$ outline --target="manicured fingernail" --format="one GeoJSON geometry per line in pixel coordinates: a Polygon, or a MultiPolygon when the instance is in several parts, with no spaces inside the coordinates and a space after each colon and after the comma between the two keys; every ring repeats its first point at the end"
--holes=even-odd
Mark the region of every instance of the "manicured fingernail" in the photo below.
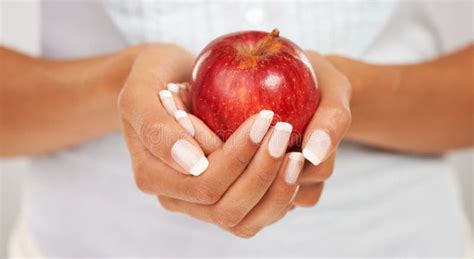
{"type": "Polygon", "coordinates": [[[174,114],[175,119],[176,119],[181,126],[192,136],[194,136],[195,132],[194,128],[190,119],[189,118],[188,114],[185,111],[181,110],[177,110],[174,114]]]}
{"type": "Polygon", "coordinates": [[[291,152],[288,157],[287,163],[285,171],[285,180],[288,184],[292,184],[296,183],[296,182],[304,164],[304,156],[299,152],[291,152]]]}
{"type": "Polygon", "coordinates": [[[262,110],[254,122],[252,126],[252,128],[250,132],[250,137],[253,142],[257,144],[259,144],[260,143],[267,132],[272,122],[274,114],[273,111],[267,110],[262,110]]]}
{"type": "Polygon", "coordinates": [[[186,140],[180,138],[173,146],[171,150],[172,159],[188,172],[192,175],[198,176],[204,172],[207,168],[209,163],[207,159],[201,150],[186,140]]]}
{"type": "Polygon", "coordinates": [[[325,131],[321,130],[315,130],[311,135],[303,150],[303,154],[305,158],[315,165],[319,165],[327,155],[331,145],[331,140],[329,136],[325,131]]]}
{"type": "Polygon", "coordinates": [[[177,110],[176,105],[172,96],[172,94],[170,91],[166,90],[162,90],[159,92],[159,96],[162,103],[165,108],[168,112],[169,114],[173,116],[175,111],[177,110]]]}
{"type": "Polygon", "coordinates": [[[174,83],[168,83],[167,85],[167,89],[172,92],[177,93],[179,92],[180,88],[178,84],[174,83]]]}
{"type": "Polygon", "coordinates": [[[278,122],[275,126],[271,137],[268,146],[269,154],[275,158],[278,158],[282,156],[285,152],[286,151],[291,134],[292,130],[292,125],[288,123],[284,122],[278,122]]]}

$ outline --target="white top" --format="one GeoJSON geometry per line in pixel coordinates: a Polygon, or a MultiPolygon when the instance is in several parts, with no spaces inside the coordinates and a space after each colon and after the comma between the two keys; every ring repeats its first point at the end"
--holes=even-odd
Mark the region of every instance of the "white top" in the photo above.
{"type": "MultiPolygon", "coordinates": [[[[265,229],[251,240],[239,239],[212,225],[195,220],[185,215],[167,212],[161,208],[154,197],[140,193],[135,185],[129,157],[122,137],[118,133],[80,146],[35,159],[27,178],[27,191],[23,205],[25,216],[33,238],[42,254],[48,256],[241,256],[249,255],[282,256],[457,256],[466,255],[469,245],[467,222],[463,214],[454,174],[443,159],[411,156],[381,151],[346,143],[339,149],[334,176],[328,181],[319,204],[315,208],[294,210],[278,223],[265,229]]],[[[217,36],[232,31],[254,29],[270,30],[277,25],[282,35],[291,39],[304,48],[310,48],[325,53],[333,52],[357,58],[385,63],[419,61],[452,49],[472,38],[472,23],[448,27],[454,19],[453,15],[472,17],[471,2],[443,5],[438,1],[420,3],[387,1],[308,1],[280,2],[164,1],[52,1],[42,0],[43,53],[46,57],[69,58],[108,52],[144,41],[160,41],[175,42],[197,53],[208,42],[217,36]]]]}

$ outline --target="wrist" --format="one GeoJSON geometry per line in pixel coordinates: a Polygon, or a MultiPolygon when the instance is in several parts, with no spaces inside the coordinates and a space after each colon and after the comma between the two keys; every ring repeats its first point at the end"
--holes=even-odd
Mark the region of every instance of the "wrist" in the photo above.
{"type": "Polygon", "coordinates": [[[144,47],[144,45],[138,45],[124,49],[116,53],[104,57],[103,60],[90,68],[93,82],[99,82],[96,84],[91,84],[91,87],[96,87],[100,91],[117,97],[128,76],[136,58],[144,47]],[[96,74],[95,71],[99,71],[96,74]]]}
{"type": "Polygon", "coordinates": [[[374,134],[373,130],[379,128],[380,120],[386,119],[390,112],[390,105],[385,104],[393,102],[393,92],[399,89],[401,74],[400,66],[391,66],[375,65],[340,56],[329,56],[328,59],[333,63],[335,67],[347,76],[351,84],[352,90],[351,103],[352,123],[347,135],[349,138],[358,140],[365,139],[367,135],[374,134]]]}
{"type": "MultiPolygon", "coordinates": [[[[115,53],[100,56],[88,57],[83,59],[59,61],[49,60],[44,61],[46,71],[50,78],[67,89],[77,91],[84,92],[88,94],[93,93],[111,94],[115,95],[118,94],[129,73],[135,59],[138,54],[143,47],[142,45],[127,48],[115,53]]],[[[74,93],[79,95],[79,92],[74,93]]]]}
{"type": "Polygon", "coordinates": [[[144,45],[140,45],[128,48],[127,48],[109,56],[105,56],[101,62],[91,66],[88,70],[91,76],[84,82],[82,82],[83,88],[87,89],[86,93],[87,99],[92,100],[91,106],[95,103],[102,107],[96,107],[107,112],[113,121],[114,127],[119,127],[120,121],[117,109],[117,105],[118,97],[129,75],[136,58],[144,47],[144,45]]]}
{"type": "Polygon", "coordinates": [[[329,55],[331,56],[327,56],[328,60],[341,72],[348,78],[351,84],[351,108],[354,106],[358,106],[360,102],[364,102],[363,101],[364,92],[367,92],[366,88],[369,88],[371,83],[371,76],[373,68],[369,65],[365,63],[355,60],[341,56],[329,55]]]}
{"type": "Polygon", "coordinates": [[[94,115],[103,124],[104,128],[115,129],[119,128],[119,118],[117,110],[117,100],[121,89],[127,77],[136,57],[143,46],[135,46],[115,53],[76,60],[57,61],[45,60],[45,71],[58,87],[59,99],[68,104],[73,110],[80,111],[94,111],[98,113],[94,115]]]}

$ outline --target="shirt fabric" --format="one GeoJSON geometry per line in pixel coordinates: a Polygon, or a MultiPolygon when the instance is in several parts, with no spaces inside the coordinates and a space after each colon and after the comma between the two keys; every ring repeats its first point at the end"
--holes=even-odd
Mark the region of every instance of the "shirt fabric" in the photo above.
{"type": "MultiPolygon", "coordinates": [[[[122,135],[116,133],[79,146],[34,159],[27,177],[27,185],[23,208],[30,234],[44,256],[248,256],[466,256],[470,245],[467,221],[463,213],[455,175],[444,159],[420,157],[377,150],[351,143],[343,143],[338,153],[334,175],[326,184],[320,201],[315,208],[293,210],[281,220],[249,240],[237,238],[213,225],[198,221],[185,215],[168,212],[161,208],[155,198],[139,192],[135,185],[129,156],[122,135]]],[[[445,41],[444,36],[454,34],[433,18],[441,14],[450,17],[443,7],[429,2],[365,1],[99,1],[47,1],[42,1],[42,47],[44,56],[55,58],[73,58],[110,52],[138,43],[155,41],[177,43],[197,54],[209,41],[220,35],[234,31],[256,29],[268,31],[278,26],[282,35],[294,41],[304,49],[314,49],[324,54],[335,53],[377,63],[397,63],[418,62],[438,55],[461,45],[471,38],[454,43],[445,41]]],[[[461,11],[467,6],[450,7],[461,11]]]]}

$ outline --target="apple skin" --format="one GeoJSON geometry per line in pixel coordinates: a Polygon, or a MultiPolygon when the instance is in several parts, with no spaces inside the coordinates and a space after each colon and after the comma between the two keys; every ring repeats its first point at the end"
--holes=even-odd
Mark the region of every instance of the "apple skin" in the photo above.
{"type": "Polygon", "coordinates": [[[287,122],[293,125],[293,130],[290,142],[291,147],[300,146],[302,134],[315,113],[320,101],[320,93],[315,74],[311,65],[301,48],[289,40],[279,36],[279,31],[276,29],[270,33],[258,31],[246,31],[229,34],[219,37],[207,45],[198,56],[195,62],[190,83],[190,95],[193,114],[199,118],[224,141],[248,118],[264,109],[271,110],[275,113],[273,124],[280,121],[287,122]]]}

